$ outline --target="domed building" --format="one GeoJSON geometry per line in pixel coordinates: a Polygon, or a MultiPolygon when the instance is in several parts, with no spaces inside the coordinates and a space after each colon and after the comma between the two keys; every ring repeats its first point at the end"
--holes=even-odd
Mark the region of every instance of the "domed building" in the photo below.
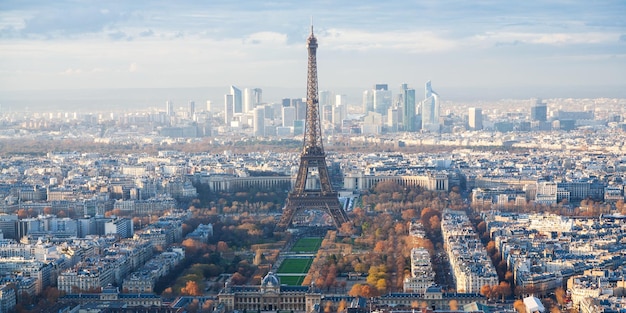
{"type": "Polygon", "coordinates": [[[256,312],[263,311],[276,311],[311,312],[315,306],[320,304],[322,295],[311,287],[303,286],[295,286],[281,285],[279,277],[270,271],[262,280],[260,285],[231,286],[228,282],[218,295],[218,299],[219,303],[223,303],[227,313],[235,310],[248,312],[252,311],[256,312]]]}

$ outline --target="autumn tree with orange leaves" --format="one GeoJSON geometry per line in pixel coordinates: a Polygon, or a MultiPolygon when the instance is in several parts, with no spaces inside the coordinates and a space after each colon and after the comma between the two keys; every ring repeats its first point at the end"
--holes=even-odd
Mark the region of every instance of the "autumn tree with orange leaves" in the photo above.
{"type": "Polygon", "coordinates": [[[191,280],[186,283],[185,287],[181,288],[181,295],[198,296],[202,295],[202,290],[201,290],[199,285],[194,281],[191,280]]]}

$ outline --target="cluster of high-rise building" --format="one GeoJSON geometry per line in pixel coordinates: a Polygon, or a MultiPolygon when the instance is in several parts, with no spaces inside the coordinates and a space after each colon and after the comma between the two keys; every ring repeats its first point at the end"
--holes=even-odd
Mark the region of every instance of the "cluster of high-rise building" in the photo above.
{"type": "MultiPolygon", "coordinates": [[[[242,90],[233,85],[225,96],[223,105],[219,105],[209,100],[205,111],[196,110],[195,101],[190,101],[187,109],[176,112],[172,101],[166,101],[165,119],[166,125],[159,130],[161,134],[174,137],[193,137],[210,136],[212,132],[211,128],[215,127],[219,133],[240,131],[248,129],[247,133],[254,137],[277,137],[297,136],[302,134],[306,117],[306,98],[284,98],[281,102],[271,103],[262,102],[262,88],[246,88],[242,90]],[[205,112],[210,112],[214,122],[207,120],[205,112]]],[[[402,84],[398,93],[394,94],[387,84],[375,84],[372,89],[363,92],[362,107],[360,111],[361,118],[356,120],[349,114],[350,110],[347,95],[323,90],[319,94],[319,114],[322,128],[332,133],[339,132],[354,132],[366,134],[394,133],[401,131],[411,132],[426,131],[438,133],[441,127],[441,105],[439,95],[432,89],[430,80],[425,84],[423,100],[416,97],[416,91],[406,84],[402,84]]]]}
{"type": "Polygon", "coordinates": [[[379,134],[385,132],[396,132],[401,131],[410,132],[414,132],[422,130],[439,133],[440,129],[440,102],[439,95],[433,91],[430,80],[425,85],[425,92],[423,101],[417,101],[415,89],[409,88],[407,84],[402,84],[399,93],[394,96],[387,84],[377,84],[370,90],[363,91],[362,111],[364,115],[361,133],[366,134],[379,134]]]}

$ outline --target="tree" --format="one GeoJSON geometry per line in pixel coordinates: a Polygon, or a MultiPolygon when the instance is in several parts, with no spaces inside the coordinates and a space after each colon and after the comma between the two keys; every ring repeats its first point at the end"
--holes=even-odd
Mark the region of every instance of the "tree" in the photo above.
{"type": "Polygon", "coordinates": [[[199,301],[198,299],[193,299],[187,306],[186,308],[188,312],[193,313],[198,312],[199,308],[200,308],[199,301]]]}
{"type": "Polygon", "coordinates": [[[172,297],[173,295],[173,291],[172,287],[167,287],[169,288],[164,289],[162,293],[161,294],[162,297],[165,298],[172,297]]]}
{"type": "Polygon", "coordinates": [[[351,296],[354,297],[360,296],[361,292],[361,290],[362,284],[357,283],[353,285],[351,289],[347,294],[351,296]]]}
{"type": "Polygon", "coordinates": [[[383,252],[385,248],[385,242],[383,241],[378,241],[375,246],[374,248],[374,252],[379,253],[383,252]]]}
{"type": "Polygon", "coordinates": [[[358,284],[358,283],[354,285],[353,286],[348,294],[351,296],[355,297],[360,296],[365,298],[369,298],[377,296],[378,294],[375,288],[368,284],[358,284]]]}
{"type": "Polygon", "coordinates": [[[387,280],[385,279],[379,279],[376,284],[376,288],[380,293],[384,293],[387,289],[387,280]]]}
{"type": "Polygon", "coordinates": [[[43,294],[47,301],[51,303],[55,303],[59,297],[60,297],[65,294],[57,288],[49,286],[44,290],[43,294]]]}
{"type": "Polygon", "coordinates": [[[332,302],[330,301],[326,301],[326,302],[324,306],[324,313],[329,313],[333,312],[332,307],[332,302]]]}
{"type": "Polygon", "coordinates": [[[237,272],[233,274],[231,278],[231,282],[235,285],[242,285],[248,280],[243,275],[238,272],[237,272]]]}
{"type": "Polygon", "coordinates": [[[402,219],[405,221],[410,221],[416,218],[417,217],[417,213],[415,209],[407,209],[402,211],[402,219]]]}
{"type": "Polygon", "coordinates": [[[439,232],[441,229],[441,221],[439,217],[440,216],[435,215],[430,218],[429,221],[431,229],[434,232],[439,232]]]}
{"type": "Polygon", "coordinates": [[[566,292],[562,287],[558,287],[555,291],[555,296],[556,300],[559,305],[564,305],[566,300],[566,292]]]}
{"type": "Polygon", "coordinates": [[[227,243],[223,241],[219,241],[217,244],[217,251],[220,252],[227,252],[229,248],[228,244],[227,243]]]}
{"type": "Polygon", "coordinates": [[[379,194],[391,194],[395,191],[400,190],[403,188],[394,181],[390,180],[386,180],[388,181],[383,181],[378,183],[374,188],[374,193],[379,194]]]}
{"type": "Polygon", "coordinates": [[[505,274],[505,281],[506,281],[511,285],[513,285],[514,278],[514,274],[511,271],[507,270],[505,274]]]}
{"type": "Polygon", "coordinates": [[[211,312],[213,308],[214,302],[213,300],[208,299],[203,303],[201,308],[202,312],[211,312]]]}
{"type": "Polygon", "coordinates": [[[492,294],[492,290],[491,286],[487,285],[483,285],[480,289],[480,294],[486,297],[486,298],[490,298],[491,294],[492,294]]]}
{"type": "Polygon", "coordinates": [[[459,309],[458,301],[454,299],[453,299],[449,301],[449,304],[450,310],[455,311],[459,309]]]}
{"type": "Polygon", "coordinates": [[[420,216],[422,221],[422,225],[423,223],[426,227],[428,223],[427,223],[430,219],[431,217],[437,215],[438,213],[437,211],[427,207],[423,209],[422,210],[420,216]]]}
{"type": "Polygon", "coordinates": [[[347,307],[347,303],[345,299],[342,299],[339,303],[337,310],[337,312],[341,312],[345,310],[347,307]]]}
{"type": "Polygon", "coordinates": [[[372,286],[368,284],[366,284],[361,287],[361,296],[365,298],[370,298],[378,296],[379,294],[376,289],[372,286]]]}
{"type": "Polygon", "coordinates": [[[616,209],[617,211],[622,213],[622,214],[626,213],[626,211],[624,210],[626,207],[623,199],[619,199],[616,203],[616,209]]]}
{"type": "Polygon", "coordinates": [[[198,296],[202,295],[202,292],[199,285],[194,281],[189,280],[191,281],[187,281],[185,287],[181,288],[181,294],[183,295],[198,296]]]}
{"type": "Polygon", "coordinates": [[[526,312],[526,308],[524,303],[522,302],[524,301],[517,299],[519,300],[515,300],[513,306],[518,313],[524,313],[526,312]]]}
{"type": "Polygon", "coordinates": [[[23,219],[28,217],[28,213],[27,210],[22,208],[17,211],[17,215],[19,219],[23,219]]]}
{"type": "Polygon", "coordinates": [[[195,255],[199,252],[208,250],[208,245],[200,241],[190,238],[186,238],[181,244],[185,249],[186,253],[189,255],[195,255]]]}
{"type": "Polygon", "coordinates": [[[487,243],[486,250],[489,256],[493,258],[493,257],[497,252],[497,250],[495,242],[492,240],[491,240],[487,243]]]}
{"type": "Polygon", "coordinates": [[[340,230],[340,231],[342,234],[349,235],[353,235],[355,232],[355,230],[352,223],[350,222],[345,222],[341,225],[340,230]]]}
{"type": "Polygon", "coordinates": [[[512,293],[511,287],[509,283],[504,281],[503,281],[499,283],[498,288],[498,292],[502,297],[502,301],[504,302],[506,297],[510,296],[512,293]]]}
{"type": "Polygon", "coordinates": [[[484,221],[480,221],[482,222],[478,223],[476,227],[477,229],[478,234],[482,237],[482,236],[486,231],[486,223],[484,221]]]}

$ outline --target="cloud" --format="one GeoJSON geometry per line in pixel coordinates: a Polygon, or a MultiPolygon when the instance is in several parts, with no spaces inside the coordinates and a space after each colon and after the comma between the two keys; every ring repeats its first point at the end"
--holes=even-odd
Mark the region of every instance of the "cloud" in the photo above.
{"type": "Polygon", "coordinates": [[[350,29],[329,29],[319,35],[320,41],[324,41],[326,45],[332,49],[360,51],[375,50],[395,50],[403,52],[418,53],[427,53],[451,50],[457,46],[455,42],[429,31],[411,31],[401,32],[397,31],[375,32],[368,32],[360,30],[350,29]]]}
{"type": "Polygon", "coordinates": [[[86,33],[93,33],[100,32],[118,23],[126,20],[127,16],[121,12],[116,12],[109,9],[73,5],[61,8],[54,7],[46,8],[33,12],[31,16],[26,17],[24,21],[24,27],[20,30],[23,35],[41,35],[51,37],[76,35],[86,33]]]}
{"type": "Polygon", "coordinates": [[[78,75],[83,73],[84,72],[80,69],[77,69],[69,68],[59,74],[64,75],[78,75]]]}
{"type": "Polygon", "coordinates": [[[242,41],[246,44],[254,44],[252,45],[261,44],[287,44],[287,35],[275,32],[258,32],[249,35],[242,41]]]}
{"type": "Polygon", "coordinates": [[[152,37],[154,35],[154,31],[153,33],[152,29],[148,29],[148,30],[140,32],[138,35],[138,36],[143,37],[152,37]]]}
{"type": "Polygon", "coordinates": [[[536,33],[514,32],[487,32],[482,34],[476,35],[468,39],[468,43],[485,44],[497,46],[529,44],[561,46],[579,44],[597,44],[610,43],[614,42],[619,35],[614,33],[594,32],[566,33],[536,33]]]}
{"type": "Polygon", "coordinates": [[[522,42],[518,40],[514,40],[516,41],[508,42],[496,42],[495,45],[496,47],[505,46],[516,46],[522,44],[522,42]]]}
{"type": "MultiPolygon", "coordinates": [[[[531,64],[528,69],[534,69],[536,59],[558,58],[562,63],[550,59],[549,69],[563,71],[586,63],[575,58],[598,59],[599,64],[588,62],[591,69],[609,63],[608,56],[619,55],[608,70],[623,69],[623,47],[626,40],[626,25],[620,15],[626,8],[626,1],[600,4],[565,0],[554,3],[536,0],[501,3],[497,1],[464,2],[459,0],[395,1],[388,2],[315,0],[305,3],[295,3],[286,0],[260,1],[197,1],[148,3],[144,0],[128,1],[22,0],[0,0],[0,72],[25,72],[18,78],[8,75],[0,80],[0,88],[37,85],[49,87],[105,86],[151,86],[244,83],[240,80],[280,83],[280,79],[291,85],[294,77],[299,77],[302,64],[306,65],[305,41],[309,31],[309,17],[314,16],[315,30],[325,62],[320,62],[320,70],[343,67],[348,74],[363,69],[363,75],[347,75],[334,79],[344,84],[354,84],[388,68],[387,78],[406,73],[406,81],[418,73],[456,73],[450,77],[460,83],[462,77],[490,79],[486,74],[467,70],[465,64],[488,59],[493,72],[512,64],[531,64]],[[419,54],[429,54],[423,58],[414,58],[419,54]]],[[[573,75],[562,75],[560,79],[567,81],[573,75]]]]}
{"type": "Polygon", "coordinates": [[[129,36],[124,32],[120,31],[115,31],[117,32],[108,33],[108,37],[113,40],[130,40],[133,38],[129,36]]]}

